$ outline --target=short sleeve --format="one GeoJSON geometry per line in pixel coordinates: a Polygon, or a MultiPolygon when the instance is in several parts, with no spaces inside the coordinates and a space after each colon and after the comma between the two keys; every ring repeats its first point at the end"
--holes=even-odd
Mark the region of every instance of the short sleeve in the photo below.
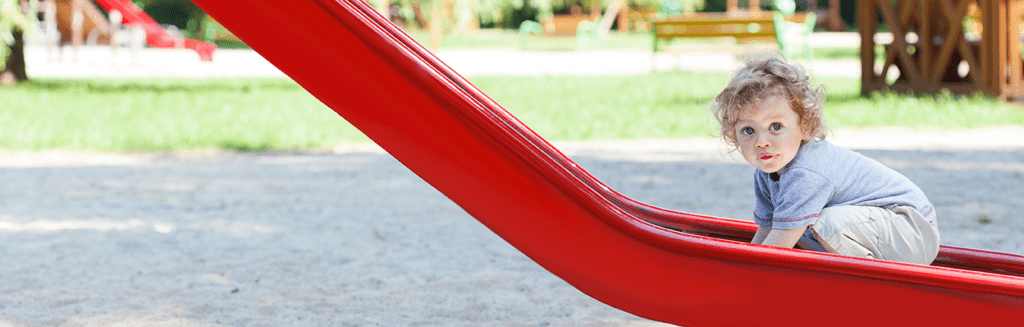
{"type": "Polygon", "coordinates": [[[782,175],[779,181],[779,190],[775,193],[774,210],[771,223],[772,229],[793,229],[813,224],[822,210],[830,201],[835,191],[835,187],[823,176],[808,169],[793,169],[782,175]]]}
{"type": "Polygon", "coordinates": [[[766,227],[772,227],[772,220],[774,209],[771,200],[769,185],[765,174],[759,172],[755,173],[754,188],[755,201],[754,212],[754,220],[759,226],[766,227]]]}

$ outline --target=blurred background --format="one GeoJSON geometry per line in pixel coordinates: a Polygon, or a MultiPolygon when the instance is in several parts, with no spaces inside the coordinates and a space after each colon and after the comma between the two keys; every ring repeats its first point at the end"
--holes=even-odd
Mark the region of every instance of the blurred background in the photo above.
{"type": "MultiPolygon", "coordinates": [[[[1019,28],[1007,30],[1002,48],[986,48],[984,18],[998,18],[1020,27],[1022,1],[1006,1],[1002,16],[990,16],[973,0],[952,1],[950,6],[930,6],[926,15],[921,2],[811,0],[401,0],[368,3],[544,137],[553,140],[609,140],[709,138],[713,132],[706,108],[747,54],[772,50],[804,66],[827,91],[826,117],[833,128],[975,128],[1024,124],[1024,115],[1015,103],[1023,91],[1019,28]],[[872,21],[858,22],[857,17],[875,17],[872,21]],[[950,34],[955,42],[941,41],[950,34]],[[1001,50],[1002,57],[988,55],[1001,50]]],[[[369,141],[189,0],[0,0],[0,56],[4,64],[0,79],[0,113],[13,128],[0,131],[0,149],[29,150],[155,151],[208,148],[248,151],[273,150],[329,150],[345,144],[369,141]]]]}

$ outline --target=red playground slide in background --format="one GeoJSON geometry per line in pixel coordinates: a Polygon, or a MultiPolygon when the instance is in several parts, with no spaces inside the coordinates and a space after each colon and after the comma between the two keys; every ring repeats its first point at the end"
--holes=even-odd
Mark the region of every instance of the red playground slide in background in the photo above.
{"type": "Polygon", "coordinates": [[[114,10],[118,10],[123,16],[123,22],[127,25],[134,25],[139,26],[145,30],[147,44],[152,47],[161,48],[186,48],[195,50],[199,55],[202,61],[212,61],[212,54],[218,47],[212,43],[198,40],[188,39],[179,39],[173,36],[169,33],[147,14],[129,0],[96,0],[96,3],[103,7],[107,12],[114,10]]]}

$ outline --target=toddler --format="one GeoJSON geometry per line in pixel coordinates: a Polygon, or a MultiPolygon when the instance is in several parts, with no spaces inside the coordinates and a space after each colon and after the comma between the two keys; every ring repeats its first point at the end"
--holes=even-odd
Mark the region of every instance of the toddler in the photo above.
{"type": "Polygon", "coordinates": [[[825,141],[825,126],[822,115],[823,87],[814,88],[802,68],[788,63],[774,55],[762,55],[753,58],[737,72],[729,84],[715,99],[711,109],[721,125],[720,135],[728,145],[739,150],[746,161],[756,168],[754,179],[754,218],[759,227],[751,243],[791,248],[798,244],[806,249],[857,257],[905,262],[928,265],[936,258],[939,246],[939,236],[934,208],[920,188],[903,175],[863,155],[825,141]]]}

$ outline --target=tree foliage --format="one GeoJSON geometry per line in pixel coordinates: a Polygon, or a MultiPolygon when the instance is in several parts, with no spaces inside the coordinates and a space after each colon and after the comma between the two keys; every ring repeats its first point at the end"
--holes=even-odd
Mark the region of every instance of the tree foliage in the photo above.
{"type": "Polygon", "coordinates": [[[4,70],[8,56],[12,54],[10,47],[14,44],[15,40],[14,34],[19,31],[26,34],[32,32],[37,24],[38,0],[18,1],[20,0],[0,0],[0,71],[4,70]]]}
{"type": "Polygon", "coordinates": [[[199,7],[189,0],[133,0],[133,2],[156,21],[161,24],[175,25],[179,30],[186,31],[187,36],[196,35],[198,28],[206,15],[199,7]]]}

